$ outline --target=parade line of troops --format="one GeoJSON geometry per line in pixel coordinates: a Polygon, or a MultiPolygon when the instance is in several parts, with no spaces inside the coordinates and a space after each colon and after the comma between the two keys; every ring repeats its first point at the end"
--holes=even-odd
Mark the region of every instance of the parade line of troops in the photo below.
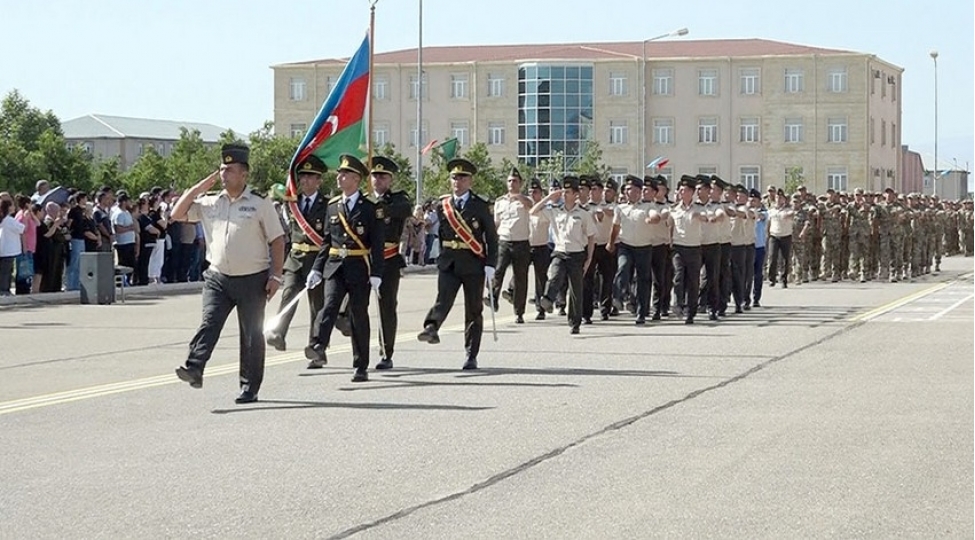
{"type": "MultiPolygon", "coordinates": [[[[638,327],[672,317],[691,325],[699,314],[713,321],[760,306],[763,284],[785,287],[811,281],[900,281],[939,271],[942,255],[972,255],[973,201],[954,203],[914,194],[901,196],[894,191],[812,194],[801,186],[792,195],[770,186],[766,194],[727,182],[715,175],[682,176],[672,189],[664,176],[627,176],[619,183],[587,175],[568,175],[546,186],[531,178],[526,194],[517,168],[507,174],[507,193],[492,202],[471,191],[476,166],[460,157],[447,162],[451,191],[433,203],[440,223],[437,296],[422,323],[419,341],[434,344],[459,292],[463,288],[465,370],[476,369],[484,327],[483,307],[498,311],[500,297],[513,305],[516,324],[523,324],[529,304],[528,267],[534,267],[533,310],[538,321],[559,310],[573,335],[595,320],[605,321],[629,311],[638,327]],[[504,280],[509,269],[513,275],[507,287],[504,280]]],[[[415,211],[408,196],[391,185],[398,166],[386,157],[374,157],[366,163],[343,154],[336,172],[339,195],[326,199],[320,188],[327,165],[312,154],[300,160],[293,171],[298,189],[286,201],[291,244],[285,248],[285,232],[271,201],[246,187],[249,148],[229,144],[223,148],[221,168],[182,195],[173,210],[174,218],[203,222],[210,264],[203,281],[203,322],[177,375],[196,389],[202,386],[203,372],[230,311],[236,306],[240,323],[240,403],[256,402],[264,371],[265,344],[283,352],[298,296],[306,293],[312,322],[304,351],[310,370],[325,367],[333,328],[352,338],[353,382],[367,381],[370,362],[369,298],[376,295],[380,311],[378,370],[391,369],[398,326],[397,299],[404,258],[399,248],[406,222],[415,211]],[[264,306],[281,287],[281,312],[264,328],[264,306]],[[207,195],[219,178],[224,189],[207,195]]]]}

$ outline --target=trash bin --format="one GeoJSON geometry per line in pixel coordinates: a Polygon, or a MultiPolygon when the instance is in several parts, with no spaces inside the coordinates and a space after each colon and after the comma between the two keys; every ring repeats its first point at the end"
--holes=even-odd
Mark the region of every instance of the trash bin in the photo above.
{"type": "Polygon", "coordinates": [[[114,254],[110,252],[86,252],[81,254],[79,271],[80,277],[80,296],[81,304],[110,304],[115,301],[114,254]]]}

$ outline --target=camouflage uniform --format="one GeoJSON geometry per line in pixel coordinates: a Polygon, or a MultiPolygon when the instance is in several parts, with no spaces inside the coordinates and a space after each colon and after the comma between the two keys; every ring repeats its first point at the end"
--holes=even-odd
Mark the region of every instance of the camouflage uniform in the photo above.
{"type": "Polygon", "coordinates": [[[925,218],[923,209],[916,207],[912,207],[911,226],[912,247],[910,277],[915,278],[923,274],[923,267],[924,253],[927,243],[924,229],[926,224],[924,224],[925,218]]]}
{"type": "MultiPolygon", "coordinates": [[[[890,271],[889,276],[890,282],[897,282],[904,275],[904,243],[905,239],[903,222],[906,218],[906,212],[904,207],[900,203],[896,202],[886,204],[885,209],[887,217],[886,219],[889,229],[888,240],[890,271]]],[[[882,262],[881,269],[882,280],[885,269],[882,262]]]]}
{"type": "Polygon", "coordinates": [[[793,220],[792,237],[792,274],[794,277],[794,283],[799,284],[807,281],[804,270],[807,266],[807,251],[805,247],[805,236],[803,233],[807,232],[808,213],[805,208],[801,206],[798,208],[793,207],[795,212],[793,220]]]}
{"type": "Polygon", "coordinates": [[[891,253],[891,240],[892,224],[889,209],[887,203],[874,204],[872,209],[874,228],[876,234],[877,254],[876,261],[877,265],[876,272],[877,279],[884,281],[890,279],[891,253]]]}
{"type": "Polygon", "coordinates": [[[842,258],[843,254],[842,242],[843,238],[843,225],[845,218],[845,210],[840,204],[836,203],[828,206],[823,219],[824,247],[823,275],[828,275],[833,283],[841,280],[845,271],[846,265],[842,258]]]}
{"type": "Polygon", "coordinates": [[[944,242],[947,217],[945,211],[941,208],[936,207],[933,211],[932,220],[934,268],[935,272],[940,272],[940,266],[944,250],[944,242]]]}
{"type": "Polygon", "coordinates": [[[867,208],[854,202],[849,204],[847,208],[849,224],[848,228],[849,234],[850,265],[851,279],[858,279],[862,282],[865,281],[865,267],[869,238],[871,229],[870,224],[870,219],[867,208]]]}
{"type": "Polygon", "coordinates": [[[975,223],[975,209],[967,202],[965,209],[961,211],[959,222],[959,230],[965,257],[971,257],[975,252],[975,230],[973,230],[973,223],[975,223]]]}

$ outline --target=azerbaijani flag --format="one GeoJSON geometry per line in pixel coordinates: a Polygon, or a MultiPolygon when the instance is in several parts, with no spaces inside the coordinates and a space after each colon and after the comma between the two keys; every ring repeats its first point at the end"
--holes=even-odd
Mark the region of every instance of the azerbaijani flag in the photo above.
{"type": "Polygon", "coordinates": [[[367,154],[363,149],[367,140],[368,124],[367,114],[370,84],[370,36],[367,32],[364,40],[346,65],[298,147],[290,165],[286,193],[292,215],[308,237],[318,245],[322,243],[321,237],[307,222],[298,207],[296,200],[298,192],[297,182],[293,172],[298,163],[313,153],[334,170],[338,167],[340,155],[345,153],[363,157],[367,154]]]}
{"type": "Polygon", "coordinates": [[[669,159],[663,156],[659,156],[646,165],[646,169],[659,169],[665,167],[669,163],[669,159]]]}

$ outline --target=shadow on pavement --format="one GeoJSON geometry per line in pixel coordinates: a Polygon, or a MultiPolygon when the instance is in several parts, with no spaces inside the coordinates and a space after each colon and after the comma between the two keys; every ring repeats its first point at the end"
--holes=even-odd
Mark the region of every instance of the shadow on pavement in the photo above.
{"type": "Polygon", "coordinates": [[[353,403],[286,400],[261,400],[250,406],[245,406],[229,409],[215,409],[210,412],[214,414],[230,414],[234,413],[279,410],[314,409],[330,408],[347,409],[380,410],[416,410],[447,411],[480,411],[493,409],[495,407],[479,407],[469,406],[399,403],[353,403]]]}

